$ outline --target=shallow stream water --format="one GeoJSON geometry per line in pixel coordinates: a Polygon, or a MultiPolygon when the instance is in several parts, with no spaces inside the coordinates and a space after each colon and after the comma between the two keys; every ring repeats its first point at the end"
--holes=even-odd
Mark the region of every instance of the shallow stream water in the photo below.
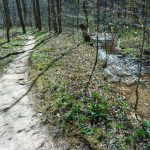
{"type": "MultiPolygon", "coordinates": [[[[109,80],[113,82],[117,81],[121,81],[127,83],[127,84],[131,84],[135,82],[139,73],[139,65],[140,65],[136,58],[132,55],[124,56],[120,54],[112,54],[108,53],[106,56],[106,50],[101,46],[104,41],[106,40],[107,42],[112,40],[112,36],[110,34],[107,36],[104,35],[104,33],[100,33],[98,36],[99,46],[99,58],[103,60],[104,62],[107,58],[107,67],[105,68],[104,69],[105,74],[107,75],[109,80]]],[[[149,74],[150,74],[150,66],[148,65],[144,65],[143,63],[142,68],[142,75],[149,74]]],[[[96,42],[96,35],[92,37],[93,41],[96,42]]]]}

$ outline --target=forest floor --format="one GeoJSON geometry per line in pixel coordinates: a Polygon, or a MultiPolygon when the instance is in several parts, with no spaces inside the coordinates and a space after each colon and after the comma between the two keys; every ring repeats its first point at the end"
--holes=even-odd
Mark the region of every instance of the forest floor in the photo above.
{"type": "Polygon", "coordinates": [[[32,36],[28,36],[28,41],[26,44],[23,49],[25,52],[17,56],[15,60],[11,62],[9,66],[4,69],[4,74],[1,76],[0,81],[0,110],[2,110],[6,108],[9,108],[5,111],[1,111],[0,114],[0,149],[3,150],[34,150],[38,149],[43,150],[55,149],[52,140],[46,136],[46,129],[39,124],[39,121],[37,115],[34,110],[34,106],[33,101],[31,101],[27,92],[29,86],[28,75],[28,59],[30,55],[31,50],[34,46],[35,41],[32,36]]]}
{"type": "MultiPolygon", "coordinates": [[[[122,85],[118,84],[113,84],[107,81],[103,72],[103,67],[102,69],[103,62],[99,59],[86,95],[85,92],[85,88],[94,65],[95,59],[95,48],[92,47],[83,43],[82,35],[78,32],[71,32],[67,31],[59,35],[52,36],[50,40],[40,46],[33,52],[30,60],[31,66],[30,74],[32,79],[36,79],[37,76],[40,75],[36,83],[36,98],[39,99],[37,106],[37,111],[41,113],[41,122],[48,125],[50,131],[53,131],[53,125],[58,127],[61,136],[68,137],[68,140],[71,146],[78,150],[77,145],[80,145],[82,141],[90,150],[94,149],[98,150],[103,149],[133,149],[137,146],[137,149],[145,149],[149,147],[149,130],[150,126],[149,121],[149,110],[146,105],[138,105],[138,114],[134,110],[131,106],[131,102],[128,98],[129,94],[119,92],[123,89],[126,92],[122,85]],[[143,106],[145,110],[141,113],[139,110],[143,110],[143,106]],[[136,114],[138,118],[136,118],[136,114]]],[[[147,96],[145,94],[146,103],[149,103],[149,93],[146,88],[147,96]]],[[[40,37],[46,37],[48,33],[41,33],[40,37]]],[[[135,101],[135,97],[132,97],[133,108],[135,101]]],[[[130,94],[134,93],[132,88],[132,90],[130,94]]]]}
{"type": "MultiPolygon", "coordinates": [[[[146,105],[139,105],[140,110],[144,109],[146,110],[142,113],[138,110],[138,115],[130,105],[130,102],[128,98],[129,94],[120,92],[120,86],[125,91],[131,90],[129,88],[125,89],[123,85],[109,83],[103,73],[103,69],[102,68],[103,62],[99,60],[88,88],[85,93],[85,88],[91,74],[95,60],[95,48],[92,47],[82,42],[83,40],[80,33],[70,32],[68,31],[64,33],[55,35],[48,32],[42,31],[43,32],[38,32],[28,38],[26,45],[23,49],[24,53],[20,54],[12,61],[7,62],[6,64],[2,61],[1,69],[3,73],[0,79],[0,102],[0,116],[0,147],[9,150],[14,150],[18,149],[23,150],[29,149],[33,150],[37,149],[66,150],[88,150],[123,149],[149,149],[149,135],[150,127],[149,116],[149,110],[146,105]]],[[[4,50],[3,53],[6,53],[7,46],[3,45],[4,50]]],[[[133,106],[135,101],[134,102],[135,97],[132,97],[133,106]]],[[[146,100],[149,95],[145,96],[146,100]]],[[[15,47],[14,51],[18,51],[15,47]]],[[[16,45],[21,45],[17,43],[16,45]]]]}

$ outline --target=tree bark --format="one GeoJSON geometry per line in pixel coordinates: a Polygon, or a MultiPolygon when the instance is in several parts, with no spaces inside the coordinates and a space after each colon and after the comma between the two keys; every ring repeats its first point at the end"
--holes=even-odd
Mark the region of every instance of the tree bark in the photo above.
{"type": "Polygon", "coordinates": [[[86,23],[87,29],[89,26],[88,16],[87,5],[87,1],[85,0],[83,2],[83,8],[85,15],[86,23]]]}
{"type": "Polygon", "coordinates": [[[10,11],[8,3],[8,0],[6,0],[6,1],[8,8],[8,14],[9,26],[10,28],[12,25],[12,23],[10,15],[10,11]]]}
{"type": "Polygon", "coordinates": [[[145,28],[147,16],[147,4],[146,6],[147,2],[146,0],[144,2],[144,7],[143,5],[144,9],[144,13],[145,11],[144,16],[143,31],[143,38],[141,47],[140,52],[140,59],[139,70],[138,77],[136,85],[135,94],[136,94],[136,98],[135,107],[134,106],[135,112],[137,110],[139,101],[139,91],[140,81],[142,74],[142,70],[143,58],[144,48],[145,42],[146,34],[145,30],[146,32],[146,26],[145,28]]]}
{"type": "Polygon", "coordinates": [[[54,0],[51,0],[52,9],[53,17],[53,24],[54,32],[57,33],[58,33],[58,29],[57,24],[56,17],[55,4],[54,0]]]}
{"type": "Polygon", "coordinates": [[[35,22],[35,27],[38,28],[37,18],[36,5],[35,0],[32,0],[33,6],[33,11],[35,22]]]}
{"type": "Polygon", "coordinates": [[[38,30],[41,31],[42,30],[41,17],[40,9],[39,0],[36,0],[36,8],[37,20],[38,30]]]}
{"type": "Polygon", "coordinates": [[[23,17],[25,24],[27,20],[26,21],[27,17],[27,11],[26,4],[26,0],[21,0],[22,7],[23,11],[23,17]]]}
{"type": "Polygon", "coordinates": [[[57,11],[58,25],[58,29],[59,31],[57,32],[61,33],[62,32],[62,28],[61,17],[61,0],[57,0],[56,3],[57,1],[57,11]]]}
{"type": "Polygon", "coordinates": [[[78,10],[77,15],[77,30],[79,30],[79,20],[80,8],[80,0],[78,0],[77,3],[78,10]]]}
{"type": "Polygon", "coordinates": [[[24,22],[21,9],[20,0],[16,0],[17,10],[20,22],[20,23],[22,27],[23,33],[26,34],[26,31],[24,22]]]}
{"type": "Polygon", "coordinates": [[[36,12],[37,16],[37,23],[39,31],[41,31],[42,30],[41,17],[40,7],[39,0],[36,0],[36,10],[37,14],[36,12]]]}
{"type": "Polygon", "coordinates": [[[3,0],[4,13],[5,17],[6,31],[7,41],[10,42],[10,38],[9,34],[10,26],[9,18],[8,13],[9,15],[9,9],[8,5],[7,0],[3,0]]]}
{"type": "Polygon", "coordinates": [[[49,0],[47,0],[48,6],[48,23],[49,31],[51,31],[51,1],[49,0]]]}

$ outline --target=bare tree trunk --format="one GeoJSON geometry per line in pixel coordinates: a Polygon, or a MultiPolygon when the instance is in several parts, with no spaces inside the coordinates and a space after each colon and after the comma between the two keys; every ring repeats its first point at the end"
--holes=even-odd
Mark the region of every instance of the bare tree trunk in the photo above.
{"type": "Polygon", "coordinates": [[[8,15],[9,23],[9,27],[13,26],[12,25],[12,23],[10,15],[10,11],[9,7],[8,0],[6,1],[8,8],[8,15]]]}
{"type": "MultiPolygon", "coordinates": [[[[93,75],[96,68],[96,67],[98,60],[98,47],[99,49],[98,45],[99,47],[99,42],[98,38],[100,37],[98,37],[100,22],[100,0],[98,0],[96,1],[97,11],[97,40],[96,53],[94,65],[90,76],[86,86],[85,89],[86,92],[88,88],[91,81],[93,75]]],[[[92,123],[94,121],[91,121],[91,125],[92,123]]]]}
{"type": "Polygon", "coordinates": [[[37,18],[36,5],[35,0],[32,0],[33,6],[33,11],[35,22],[35,27],[38,28],[37,18]]]}
{"type": "Polygon", "coordinates": [[[27,10],[28,14],[27,18],[28,16],[28,22],[31,28],[33,25],[33,21],[34,15],[29,16],[29,14],[32,14],[33,6],[34,5],[30,5],[30,6],[29,8],[27,4],[27,10]]]}
{"type": "Polygon", "coordinates": [[[54,0],[51,0],[52,9],[53,17],[53,24],[54,32],[57,33],[58,33],[58,29],[57,25],[56,16],[55,5],[54,0]]]}
{"type": "Polygon", "coordinates": [[[85,15],[86,23],[87,29],[89,26],[88,16],[87,5],[87,1],[85,0],[83,2],[83,8],[85,15]]]}
{"type": "Polygon", "coordinates": [[[0,5],[0,11],[2,18],[1,18],[3,23],[4,23],[3,27],[4,25],[5,27],[5,15],[3,9],[4,11],[3,6],[0,5]]]}
{"type": "Polygon", "coordinates": [[[145,17],[144,15],[143,31],[143,36],[142,45],[140,51],[140,60],[139,71],[138,78],[135,91],[136,97],[136,101],[134,109],[137,110],[139,99],[139,88],[141,76],[142,68],[143,60],[143,56],[145,41],[145,36],[146,38],[145,34],[146,26],[145,28],[147,16],[147,8],[146,3],[147,5],[147,1],[145,0],[144,7],[145,12],[144,13],[145,17]]]}
{"type": "Polygon", "coordinates": [[[36,0],[36,9],[37,19],[37,23],[39,31],[41,31],[42,30],[41,17],[40,9],[39,0],[36,0]]]}
{"type": "Polygon", "coordinates": [[[51,31],[51,4],[50,0],[47,0],[48,6],[48,23],[49,31],[51,31]]]}
{"type": "Polygon", "coordinates": [[[79,20],[80,8],[80,0],[78,0],[77,7],[78,7],[77,18],[77,30],[79,30],[79,20]]]}
{"type": "Polygon", "coordinates": [[[61,0],[57,0],[56,3],[57,1],[57,11],[58,25],[58,29],[59,31],[57,32],[61,33],[62,32],[62,28],[61,17],[61,0]]]}
{"type": "Polygon", "coordinates": [[[10,28],[9,15],[8,17],[9,9],[8,4],[6,0],[3,0],[4,13],[5,17],[6,31],[7,41],[10,42],[10,38],[9,33],[10,28]]]}
{"type": "Polygon", "coordinates": [[[20,0],[16,0],[17,9],[20,22],[20,23],[22,27],[23,33],[26,34],[26,31],[24,22],[21,9],[20,0]]]}
{"type": "Polygon", "coordinates": [[[21,0],[22,7],[23,11],[23,18],[26,25],[26,23],[27,19],[26,21],[27,17],[27,11],[26,4],[26,0],[21,0]]]}

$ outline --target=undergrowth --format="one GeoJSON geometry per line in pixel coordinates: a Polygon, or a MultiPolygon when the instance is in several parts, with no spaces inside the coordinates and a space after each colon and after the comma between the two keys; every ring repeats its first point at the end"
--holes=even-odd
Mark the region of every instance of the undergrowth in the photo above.
{"type": "MultiPolygon", "coordinates": [[[[45,44],[38,47],[32,54],[31,61],[32,65],[30,73],[33,80],[46,66],[63,53],[70,50],[69,54],[64,56],[52,65],[50,69],[43,74],[37,82],[36,87],[39,92],[36,93],[37,99],[36,103],[37,105],[37,111],[42,113],[41,122],[44,124],[50,124],[52,123],[59,127],[63,135],[69,139],[71,145],[75,147],[74,140],[83,139],[89,143],[93,149],[116,149],[120,150],[135,149],[149,149],[150,147],[149,143],[150,133],[150,121],[146,120],[138,122],[135,112],[130,107],[125,97],[112,91],[111,84],[104,81],[101,67],[102,63],[99,61],[94,74],[87,95],[83,92],[94,64],[95,58],[95,49],[83,43],[80,33],[70,34],[71,33],[65,34],[63,33],[51,39],[45,44]],[[78,48],[71,51],[72,48],[79,43],[82,43],[78,48]],[[39,102],[38,99],[42,99],[39,102]]],[[[48,33],[42,33],[38,36],[44,37],[48,33]]]]}
{"type": "MultiPolygon", "coordinates": [[[[131,54],[137,57],[138,59],[140,55],[141,45],[142,47],[143,32],[141,30],[137,29],[129,29],[129,27],[127,27],[123,29],[119,32],[120,43],[121,49],[122,47],[122,54],[127,55],[131,54]]],[[[150,34],[145,34],[146,38],[145,42],[144,49],[148,49],[150,48],[149,35],[150,34]]]]}

